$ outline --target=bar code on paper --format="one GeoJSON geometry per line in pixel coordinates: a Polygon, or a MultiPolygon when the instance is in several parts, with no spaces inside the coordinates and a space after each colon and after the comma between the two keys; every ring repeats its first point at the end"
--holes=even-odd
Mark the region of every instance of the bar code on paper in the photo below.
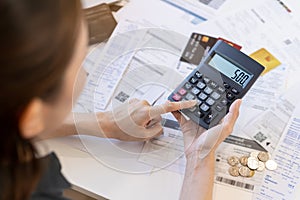
{"type": "Polygon", "coordinates": [[[235,186],[249,190],[254,190],[254,185],[246,183],[245,183],[238,181],[226,178],[219,176],[217,176],[216,179],[216,181],[227,184],[234,186],[235,186]]]}

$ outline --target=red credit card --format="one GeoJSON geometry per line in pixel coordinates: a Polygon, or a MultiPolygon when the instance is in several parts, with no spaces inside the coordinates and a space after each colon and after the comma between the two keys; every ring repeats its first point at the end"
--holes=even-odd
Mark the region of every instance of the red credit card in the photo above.
{"type": "Polygon", "coordinates": [[[230,45],[239,50],[243,47],[237,44],[227,40],[223,38],[219,37],[218,40],[221,40],[225,42],[230,45]]]}

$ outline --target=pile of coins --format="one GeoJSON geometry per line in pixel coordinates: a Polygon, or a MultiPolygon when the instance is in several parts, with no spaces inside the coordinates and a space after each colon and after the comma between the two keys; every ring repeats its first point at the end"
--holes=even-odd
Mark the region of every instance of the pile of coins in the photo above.
{"type": "Polygon", "coordinates": [[[256,151],[249,154],[251,155],[248,156],[243,156],[239,158],[236,156],[232,156],[228,157],[227,161],[230,166],[229,170],[228,171],[230,175],[235,177],[239,176],[246,177],[250,177],[254,176],[256,170],[260,172],[266,170],[264,169],[272,170],[276,170],[277,166],[277,163],[273,160],[270,159],[270,156],[268,152],[260,151],[261,152],[256,151]]]}

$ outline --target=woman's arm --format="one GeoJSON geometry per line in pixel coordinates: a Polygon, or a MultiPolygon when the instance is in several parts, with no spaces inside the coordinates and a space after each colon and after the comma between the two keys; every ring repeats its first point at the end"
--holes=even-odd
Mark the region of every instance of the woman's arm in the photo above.
{"type": "Polygon", "coordinates": [[[222,123],[208,130],[205,130],[193,122],[185,120],[179,113],[173,113],[180,123],[182,131],[184,136],[185,148],[185,153],[187,161],[185,173],[180,199],[186,199],[191,200],[195,199],[208,200],[212,199],[213,187],[214,180],[215,160],[215,152],[220,143],[229,135],[231,134],[239,113],[239,108],[242,100],[236,100],[231,106],[229,112],[225,117],[222,122],[222,123]]]}
{"type": "Polygon", "coordinates": [[[118,139],[125,141],[144,141],[159,135],[162,133],[163,128],[161,124],[161,114],[169,112],[176,111],[180,109],[189,108],[195,105],[197,101],[173,102],[167,102],[161,105],[152,106],[146,101],[142,100],[132,99],[132,100],[123,104],[122,107],[118,107],[109,112],[87,113],[71,113],[61,126],[56,130],[42,135],[39,139],[45,139],[49,138],[80,134],[118,139]]]}
{"type": "Polygon", "coordinates": [[[200,200],[209,200],[212,198],[214,178],[215,162],[215,157],[213,153],[212,153],[208,155],[204,158],[199,158],[196,152],[194,154],[187,157],[186,169],[185,170],[185,175],[181,192],[180,199],[186,199],[191,200],[195,199],[200,200]]]}

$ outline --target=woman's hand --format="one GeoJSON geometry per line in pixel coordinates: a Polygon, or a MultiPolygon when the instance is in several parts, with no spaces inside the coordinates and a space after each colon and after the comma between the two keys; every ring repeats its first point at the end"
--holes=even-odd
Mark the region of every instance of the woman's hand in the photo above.
{"type": "Polygon", "coordinates": [[[198,152],[196,153],[202,158],[211,152],[214,152],[218,146],[227,136],[231,134],[235,123],[239,114],[239,108],[242,100],[236,100],[231,106],[228,114],[224,118],[221,123],[211,129],[207,130],[201,127],[197,124],[190,120],[186,120],[185,118],[181,116],[179,112],[173,113],[179,122],[184,136],[185,149],[185,153],[187,157],[192,153],[198,152]]]}
{"type": "Polygon", "coordinates": [[[108,118],[105,125],[105,121],[102,123],[100,118],[99,122],[100,126],[102,126],[105,134],[109,137],[127,141],[143,141],[148,140],[152,138],[161,134],[163,130],[161,123],[161,114],[176,111],[180,109],[190,108],[196,104],[196,101],[171,102],[169,101],[161,105],[151,106],[148,102],[144,100],[133,99],[119,107],[107,113],[108,118]],[[107,127],[108,123],[111,126],[107,127]]]}

